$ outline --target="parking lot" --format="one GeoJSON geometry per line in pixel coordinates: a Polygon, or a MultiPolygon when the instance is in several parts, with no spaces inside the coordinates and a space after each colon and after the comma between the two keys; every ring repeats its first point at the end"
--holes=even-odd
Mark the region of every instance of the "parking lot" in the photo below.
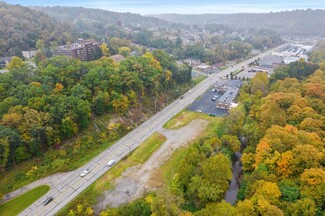
{"type": "Polygon", "coordinates": [[[224,116],[228,114],[229,113],[225,110],[220,110],[215,107],[216,103],[216,101],[223,95],[217,92],[213,92],[213,88],[212,87],[207,91],[200,97],[196,100],[189,106],[188,105],[187,110],[197,112],[201,112],[209,115],[218,116],[224,116]],[[215,97],[215,101],[211,100],[211,99],[215,97]]]}
{"type": "Polygon", "coordinates": [[[198,98],[190,105],[187,108],[187,110],[191,111],[204,113],[213,116],[223,116],[228,115],[228,111],[223,109],[220,109],[216,108],[216,103],[218,100],[223,94],[223,93],[218,92],[218,88],[228,87],[233,88],[240,88],[242,84],[242,81],[238,80],[234,80],[220,79],[219,81],[215,83],[211,83],[211,87],[203,94],[198,98]]]}

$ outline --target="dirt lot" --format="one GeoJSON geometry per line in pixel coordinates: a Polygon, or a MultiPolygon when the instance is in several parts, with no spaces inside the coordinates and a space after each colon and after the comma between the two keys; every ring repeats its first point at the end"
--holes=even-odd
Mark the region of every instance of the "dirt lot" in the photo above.
{"type": "Polygon", "coordinates": [[[191,123],[177,130],[172,130],[162,129],[158,132],[164,135],[167,139],[156,152],[154,152],[150,158],[143,164],[135,167],[131,167],[124,172],[121,177],[115,180],[114,185],[114,189],[105,192],[103,197],[94,209],[98,212],[108,206],[115,207],[133,200],[140,197],[145,191],[154,190],[157,186],[153,180],[154,178],[155,172],[171,155],[176,149],[187,144],[191,141],[197,139],[207,127],[209,122],[205,120],[193,120],[191,123]]]}

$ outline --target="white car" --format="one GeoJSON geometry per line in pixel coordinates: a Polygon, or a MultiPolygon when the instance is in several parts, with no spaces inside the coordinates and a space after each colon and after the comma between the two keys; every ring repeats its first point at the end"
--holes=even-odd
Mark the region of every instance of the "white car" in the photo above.
{"type": "Polygon", "coordinates": [[[90,169],[88,168],[84,170],[80,175],[82,177],[83,177],[89,173],[90,171],[90,169]]]}
{"type": "Polygon", "coordinates": [[[106,164],[110,167],[116,163],[116,160],[111,160],[106,164]]]}

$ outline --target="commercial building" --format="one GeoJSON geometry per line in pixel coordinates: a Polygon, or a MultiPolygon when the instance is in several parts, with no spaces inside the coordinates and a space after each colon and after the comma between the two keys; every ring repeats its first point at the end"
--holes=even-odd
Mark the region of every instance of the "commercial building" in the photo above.
{"type": "Polygon", "coordinates": [[[224,94],[220,97],[216,103],[216,108],[222,109],[226,109],[227,110],[231,108],[232,104],[237,96],[239,92],[239,88],[235,87],[229,87],[224,94]]]}
{"type": "Polygon", "coordinates": [[[216,108],[222,109],[226,109],[227,110],[232,107],[235,100],[239,92],[240,88],[242,85],[242,81],[240,80],[226,80],[222,81],[219,81],[214,87],[214,89],[219,93],[223,95],[217,100],[216,104],[216,108]]]}

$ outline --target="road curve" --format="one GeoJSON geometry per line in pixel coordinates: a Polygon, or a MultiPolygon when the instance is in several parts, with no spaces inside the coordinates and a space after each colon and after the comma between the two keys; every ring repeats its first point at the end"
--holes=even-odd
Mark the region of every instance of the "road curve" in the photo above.
{"type": "Polygon", "coordinates": [[[244,66],[258,58],[262,58],[270,54],[275,50],[285,45],[280,46],[233,66],[233,67],[216,74],[211,75],[206,79],[194,87],[191,91],[184,94],[184,98],[181,100],[176,100],[162,110],[157,113],[145,122],[97,156],[84,166],[70,173],[70,176],[57,185],[52,185],[52,187],[48,193],[23,211],[18,215],[25,216],[47,216],[54,215],[62,208],[66,205],[81,192],[95,181],[109,169],[107,162],[112,159],[119,161],[131,151],[135,149],[155,132],[161,128],[165,123],[191,103],[199,96],[205,92],[211,85],[232,71],[239,70],[244,66]],[[48,196],[52,196],[54,200],[44,207],[43,202],[48,196]],[[80,173],[87,168],[91,169],[90,173],[83,177],[80,177],[80,173]]]}

